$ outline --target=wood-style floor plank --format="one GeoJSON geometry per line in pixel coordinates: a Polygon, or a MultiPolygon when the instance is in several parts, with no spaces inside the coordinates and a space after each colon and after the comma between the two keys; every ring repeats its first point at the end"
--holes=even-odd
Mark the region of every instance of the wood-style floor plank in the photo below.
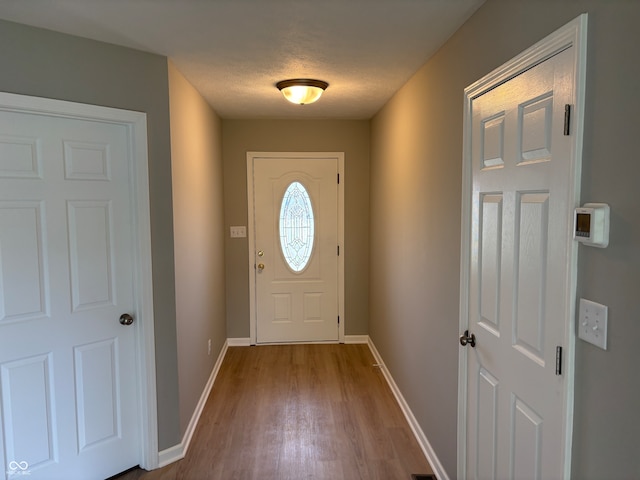
{"type": "Polygon", "coordinates": [[[253,347],[229,347],[185,458],[156,471],[132,470],[117,480],[298,480],[302,479],[395,480],[409,480],[412,473],[433,473],[379,369],[374,366],[374,359],[366,345],[273,345],[253,347]]]}

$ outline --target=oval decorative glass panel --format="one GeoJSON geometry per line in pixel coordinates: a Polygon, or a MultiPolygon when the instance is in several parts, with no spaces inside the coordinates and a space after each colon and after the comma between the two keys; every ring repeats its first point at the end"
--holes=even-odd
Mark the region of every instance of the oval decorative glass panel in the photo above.
{"type": "Polygon", "coordinates": [[[307,190],[299,181],[293,181],[284,193],[281,205],[279,223],[280,242],[282,253],[289,267],[295,272],[301,272],[307,265],[311,257],[314,243],[315,220],[312,205],[307,190]]]}

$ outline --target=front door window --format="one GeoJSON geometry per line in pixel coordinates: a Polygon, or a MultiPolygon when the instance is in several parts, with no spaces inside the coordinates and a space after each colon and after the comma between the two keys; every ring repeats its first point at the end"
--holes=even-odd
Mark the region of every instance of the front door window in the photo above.
{"type": "Polygon", "coordinates": [[[284,193],[281,205],[279,223],[280,242],[282,253],[288,266],[295,272],[302,272],[308,264],[312,254],[314,242],[315,221],[312,205],[307,190],[299,181],[293,181],[284,193]]]}

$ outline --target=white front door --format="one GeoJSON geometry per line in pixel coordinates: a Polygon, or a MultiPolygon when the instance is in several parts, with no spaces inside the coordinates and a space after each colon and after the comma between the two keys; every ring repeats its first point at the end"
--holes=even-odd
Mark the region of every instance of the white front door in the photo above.
{"type": "Polygon", "coordinates": [[[130,130],[123,124],[4,110],[0,112],[0,393],[1,420],[0,449],[0,470],[8,479],[28,474],[30,479],[102,479],[141,463],[139,399],[137,389],[136,325],[124,326],[119,321],[121,314],[136,315],[133,205],[130,130]]]}
{"type": "Polygon", "coordinates": [[[254,160],[253,169],[254,199],[255,271],[256,323],[257,343],[284,342],[337,341],[339,337],[338,307],[338,158],[262,158],[254,160]]]}
{"type": "Polygon", "coordinates": [[[468,274],[466,337],[474,336],[475,346],[466,338],[466,438],[465,479],[559,479],[565,476],[567,444],[571,376],[558,350],[570,351],[570,316],[575,298],[572,280],[575,269],[575,248],[571,243],[572,212],[575,205],[575,131],[565,132],[565,105],[576,105],[575,72],[576,46],[570,47],[496,85],[488,86],[470,98],[470,156],[471,168],[469,265],[468,274]]]}

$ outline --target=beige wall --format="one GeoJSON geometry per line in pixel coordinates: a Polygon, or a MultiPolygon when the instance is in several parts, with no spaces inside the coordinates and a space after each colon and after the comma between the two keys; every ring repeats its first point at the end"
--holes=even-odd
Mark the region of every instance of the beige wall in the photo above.
{"type": "Polygon", "coordinates": [[[162,450],[179,443],[178,396],[177,381],[173,239],[171,191],[171,171],[167,61],[165,57],[0,20],[0,91],[99,105],[144,112],[147,114],[152,255],[157,375],[159,445],[162,450]]]}
{"type": "Polygon", "coordinates": [[[393,98],[371,122],[371,241],[370,334],[450,477],[456,477],[456,442],[459,270],[463,104],[464,88],[585,11],[589,12],[589,45],[582,201],[608,202],[612,209],[611,243],[607,249],[580,247],[578,295],[609,305],[609,348],[606,352],[578,340],[576,351],[575,426],[573,452],[573,479],[628,479],[640,477],[640,460],[637,433],[640,429],[640,383],[637,368],[640,363],[640,328],[635,301],[640,289],[640,206],[637,192],[640,164],[637,159],[640,63],[634,48],[640,44],[640,2],[621,0],[550,2],[489,0],[393,98]]]}
{"type": "Polygon", "coordinates": [[[367,334],[368,328],[369,192],[369,121],[331,121],[223,120],[223,146],[225,193],[227,316],[227,331],[230,338],[249,338],[249,298],[248,247],[247,239],[229,238],[229,225],[247,225],[247,151],[339,151],[345,153],[345,298],[345,334],[350,335],[367,334]]]}
{"type": "Polygon", "coordinates": [[[169,82],[173,207],[174,227],[177,349],[180,417],[180,432],[184,434],[226,338],[224,258],[224,237],[223,179],[221,147],[221,121],[208,104],[169,61],[169,82]],[[211,354],[207,353],[209,339],[212,343],[211,354]]]}

